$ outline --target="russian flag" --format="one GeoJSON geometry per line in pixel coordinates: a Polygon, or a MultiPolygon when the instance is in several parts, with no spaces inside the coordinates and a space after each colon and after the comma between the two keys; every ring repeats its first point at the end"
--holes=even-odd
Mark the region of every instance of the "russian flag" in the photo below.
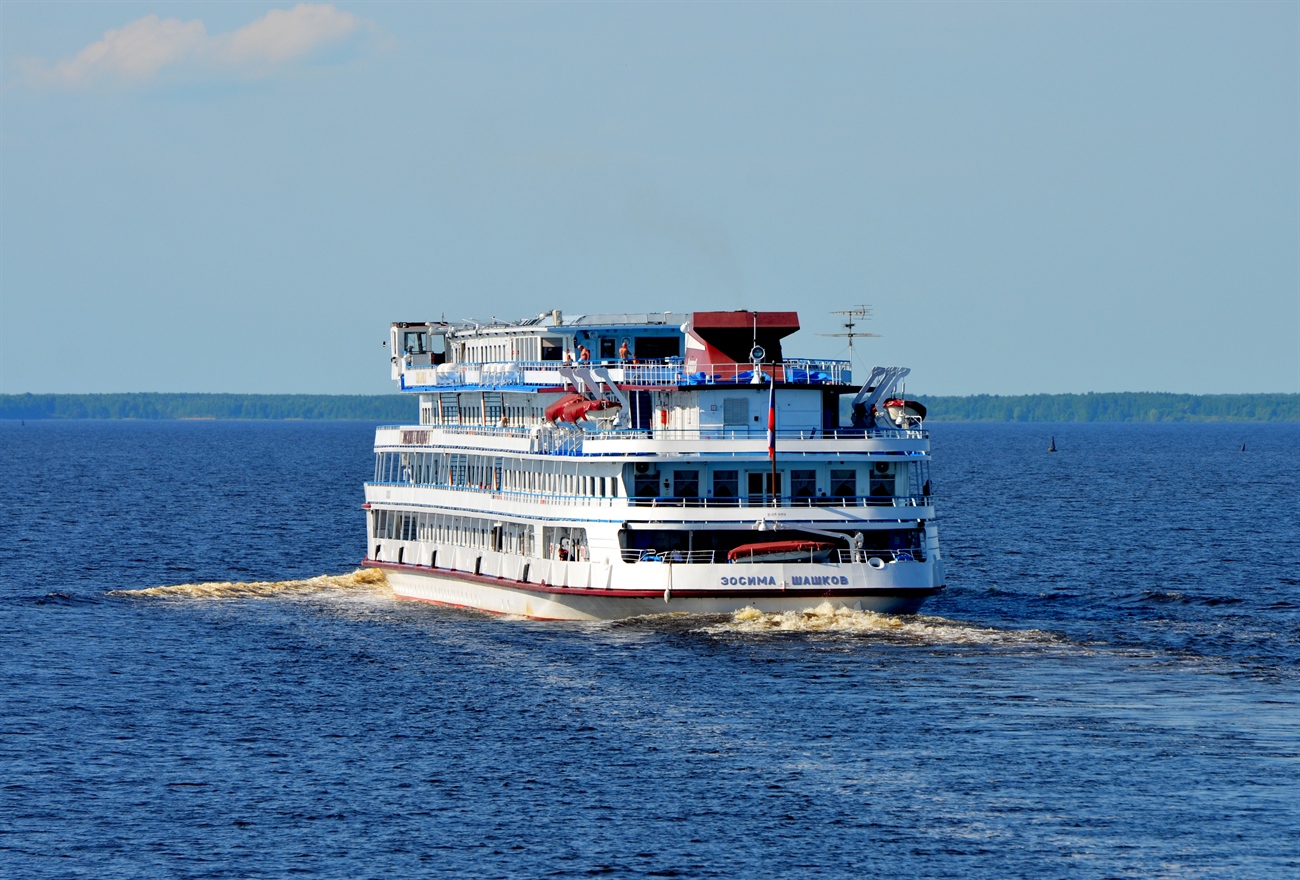
{"type": "Polygon", "coordinates": [[[775,461],[776,449],[776,417],[775,394],[775,374],[770,378],[769,397],[769,405],[767,425],[767,433],[769,457],[771,461],[775,461]]]}

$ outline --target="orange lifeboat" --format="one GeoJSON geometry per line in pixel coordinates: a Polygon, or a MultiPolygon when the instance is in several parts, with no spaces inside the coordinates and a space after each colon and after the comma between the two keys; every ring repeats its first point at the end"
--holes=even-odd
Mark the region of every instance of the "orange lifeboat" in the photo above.
{"type": "Polygon", "coordinates": [[[544,414],[546,420],[554,423],[565,422],[572,424],[586,419],[588,413],[621,409],[620,403],[607,400],[592,400],[575,393],[571,393],[557,400],[545,409],[544,414]]]}
{"type": "Polygon", "coordinates": [[[897,424],[901,420],[920,421],[924,419],[927,411],[924,405],[917,401],[894,398],[883,402],[883,406],[890,420],[897,424]]]}
{"type": "Polygon", "coordinates": [[[831,543],[796,540],[740,545],[727,553],[728,563],[747,562],[799,562],[804,561],[823,562],[829,557],[835,546],[831,543]]]}

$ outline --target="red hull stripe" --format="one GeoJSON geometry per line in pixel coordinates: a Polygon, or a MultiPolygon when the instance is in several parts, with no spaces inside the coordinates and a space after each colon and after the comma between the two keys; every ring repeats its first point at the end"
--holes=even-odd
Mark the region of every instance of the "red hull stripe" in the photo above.
{"type": "MultiPolygon", "coordinates": [[[[481,575],[455,570],[386,562],[367,559],[361,565],[368,567],[424,574],[486,585],[546,594],[576,595],[613,598],[648,598],[661,597],[664,591],[648,590],[629,590],[565,587],[529,583],[512,579],[481,575]]],[[[930,596],[944,590],[945,585],[934,587],[913,587],[816,589],[796,588],[757,590],[704,590],[672,589],[672,596],[676,598],[767,598],[783,596],[821,598],[879,596],[896,597],[921,597],[930,596]]]]}

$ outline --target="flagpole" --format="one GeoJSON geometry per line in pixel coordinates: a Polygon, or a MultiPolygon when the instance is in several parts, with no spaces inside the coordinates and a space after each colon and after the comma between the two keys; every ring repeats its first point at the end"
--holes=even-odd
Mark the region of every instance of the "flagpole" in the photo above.
{"type": "Polygon", "coordinates": [[[776,460],[776,418],[775,395],[775,368],[770,377],[768,425],[769,455],[771,463],[771,474],[770,489],[773,507],[779,507],[776,460]]]}

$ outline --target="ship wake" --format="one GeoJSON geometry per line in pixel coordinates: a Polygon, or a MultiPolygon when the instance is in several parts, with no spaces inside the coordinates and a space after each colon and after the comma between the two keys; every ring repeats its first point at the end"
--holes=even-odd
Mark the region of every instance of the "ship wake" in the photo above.
{"type": "Polygon", "coordinates": [[[116,590],[108,592],[109,596],[139,598],[237,599],[300,596],[340,591],[369,592],[391,594],[384,573],[381,569],[363,568],[344,575],[322,575],[308,579],[265,582],[215,582],[162,586],[131,590],[116,590]]]}
{"type": "Polygon", "coordinates": [[[999,645],[1004,646],[1058,644],[1064,641],[1063,637],[1043,630],[1011,630],[983,627],[944,618],[921,615],[898,616],[857,610],[826,602],[816,607],[799,611],[766,613],[752,607],[739,610],[726,621],[705,627],[703,631],[712,634],[733,634],[826,633],[864,636],[905,643],[928,645],[999,645]]]}

